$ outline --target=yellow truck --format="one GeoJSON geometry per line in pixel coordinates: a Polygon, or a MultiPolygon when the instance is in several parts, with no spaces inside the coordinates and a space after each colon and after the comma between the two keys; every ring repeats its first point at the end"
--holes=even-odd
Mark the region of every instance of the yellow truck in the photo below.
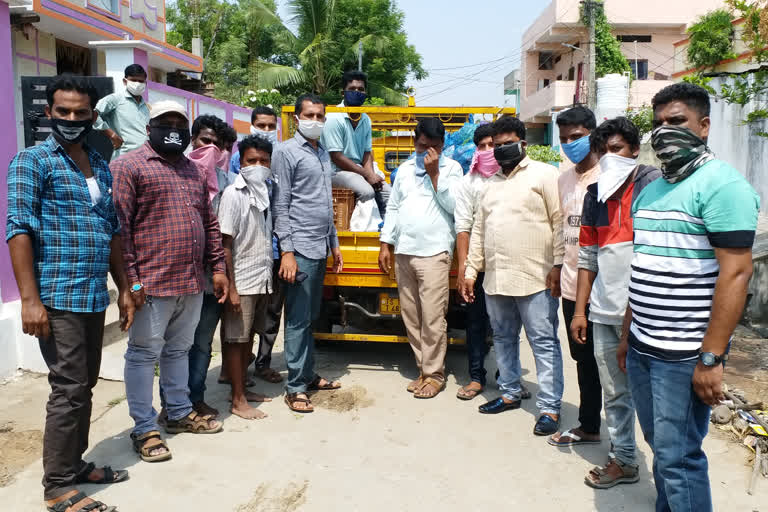
{"type": "MultiPolygon", "coordinates": [[[[382,273],[378,266],[379,232],[357,232],[338,230],[338,236],[344,262],[343,272],[337,274],[330,272],[333,259],[329,259],[325,280],[322,313],[313,326],[315,340],[323,340],[378,342],[407,342],[405,328],[400,315],[400,306],[395,276],[382,273]]],[[[379,106],[347,107],[327,106],[326,113],[345,112],[353,117],[365,112],[370,118],[373,132],[372,151],[374,160],[390,182],[390,174],[414,152],[414,130],[420,118],[437,117],[444,123],[447,132],[457,131],[475,115],[493,121],[503,114],[515,115],[515,108],[475,107],[401,107],[379,106]]],[[[456,267],[454,263],[450,278],[451,294],[448,315],[448,344],[465,344],[464,307],[456,290],[456,267]]],[[[287,140],[295,131],[294,106],[283,106],[281,117],[282,140],[287,140]]]]}

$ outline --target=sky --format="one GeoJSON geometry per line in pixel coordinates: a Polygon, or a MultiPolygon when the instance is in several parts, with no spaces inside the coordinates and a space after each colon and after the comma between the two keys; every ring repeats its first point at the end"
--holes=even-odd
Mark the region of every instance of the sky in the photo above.
{"type": "MultiPolygon", "coordinates": [[[[423,66],[429,73],[429,77],[421,82],[409,81],[416,91],[416,104],[426,106],[498,106],[503,104],[503,77],[519,66],[520,48],[523,33],[548,4],[550,0],[394,0],[405,15],[404,28],[410,42],[421,55],[423,66]]],[[[283,0],[278,0],[278,12],[284,20],[290,19],[283,0]]]]}

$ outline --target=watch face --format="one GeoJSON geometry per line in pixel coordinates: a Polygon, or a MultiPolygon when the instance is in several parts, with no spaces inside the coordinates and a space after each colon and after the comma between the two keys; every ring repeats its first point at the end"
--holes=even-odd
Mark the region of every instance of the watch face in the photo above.
{"type": "Polygon", "coordinates": [[[143,285],[137,284],[136,284],[132,286],[132,291],[137,291],[141,290],[142,286],[143,285]]]}
{"type": "Polygon", "coordinates": [[[713,366],[716,364],[716,360],[714,354],[707,352],[701,354],[700,358],[702,362],[705,366],[713,366]]]}

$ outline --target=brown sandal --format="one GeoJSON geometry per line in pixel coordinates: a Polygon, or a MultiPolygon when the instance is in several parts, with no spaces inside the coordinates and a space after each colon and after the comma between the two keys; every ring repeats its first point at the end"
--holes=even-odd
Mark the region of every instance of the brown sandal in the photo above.
{"type": "Polygon", "coordinates": [[[421,375],[420,377],[413,381],[409,383],[410,384],[406,388],[409,393],[413,393],[419,388],[420,388],[423,382],[423,378],[421,375]]]}
{"type": "Polygon", "coordinates": [[[172,454],[167,444],[161,437],[160,431],[151,431],[140,435],[133,433],[130,435],[134,449],[145,462],[159,462],[171,459],[172,454]],[[163,448],[167,451],[163,453],[155,455],[150,455],[153,450],[159,448],[163,448]]]}
{"type": "Polygon", "coordinates": [[[432,399],[445,389],[446,385],[445,381],[439,381],[431,377],[426,377],[423,381],[422,385],[414,391],[414,397],[421,399],[432,399]]]}
{"type": "Polygon", "coordinates": [[[611,459],[605,467],[594,467],[584,479],[586,485],[598,489],[607,489],[619,484],[629,484],[639,482],[639,473],[637,465],[624,464],[616,459],[611,459]],[[622,475],[615,478],[608,474],[607,468],[612,465],[615,465],[621,469],[622,475]],[[589,477],[594,477],[594,480],[589,477]]]}
{"type": "Polygon", "coordinates": [[[456,395],[458,399],[467,401],[475,398],[484,391],[484,387],[482,386],[478,389],[466,389],[469,385],[461,387],[458,391],[456,395]]]}
{"type": "Polygon", "coordinates": [[[302,398],[297,395],[306,393],[302,393],[299,392],[295,393],[286,393],[284,400],[289,409],[295,412],[302,413],[310,413],[314,411],[314,409],[309,398],[302,398]],[[297,403],[303,403],[308,406],[305,408],[298,408],[294,405],[297,403]]]}
{"type": "Polygon", "coordinates": [[[189,414],[189,415],[178,420],[167,420],[165,427],[166,432],[173,434],[182,433],[207,434],[212,434],[220,432],[223,427],[222,423],[214,419],[209,415],[201,415],[194,411],[189,414]]]}
{"type": "Polygon", "coordinates": [[[279,383],[283,381],[283,377],[275,370],[271,368],[266,367],[264,368],[256,368],[254,372],[255,376],[267,382],[272,383],[279,383]]]}

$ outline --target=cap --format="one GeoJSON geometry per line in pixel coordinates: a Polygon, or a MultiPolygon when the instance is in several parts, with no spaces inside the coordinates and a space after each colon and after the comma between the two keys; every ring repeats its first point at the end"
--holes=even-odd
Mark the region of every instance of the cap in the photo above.
{"type": "Polygon", "coordinates": [[[177,113],[188,120],[188,116],[185,108],[180,104],[174,101],[164,100],[152,104],[150,110],[150,119],[154,119],[160,116],[170,113],[177,113]]]}

